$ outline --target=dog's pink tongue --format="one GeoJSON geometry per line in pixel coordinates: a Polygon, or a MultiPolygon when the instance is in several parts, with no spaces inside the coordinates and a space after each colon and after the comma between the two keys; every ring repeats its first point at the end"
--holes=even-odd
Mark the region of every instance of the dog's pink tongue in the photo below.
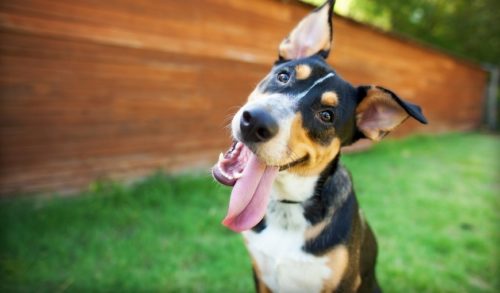
{"type": "Polygon", "coordinates": [[[237,180],[232,191],[227,215],[223,222],[224,225],[237,232],[247,230],[255,226],[264,217],[270,194],[272,184],[278,173],[279,169],[278,167],[267,166],[259,161],[256,156],[252,153],[249,158],[241,178],[237,180]]]}

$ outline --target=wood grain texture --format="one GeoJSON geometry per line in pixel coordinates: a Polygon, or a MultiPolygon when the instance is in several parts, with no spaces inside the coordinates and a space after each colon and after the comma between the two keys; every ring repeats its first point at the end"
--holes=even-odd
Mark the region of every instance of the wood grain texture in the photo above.
{"type": "MultiPolygon", "coordinates": [[[[232,115],[257,83],[269,70],[276,57],[278,44],[299,19],[309,12],[309,7],[292,1],[260,0],[247,1],[233,0],[178,1],[92,0],[55,1],[27,0],[6,0],[0,2],[0,195],[32,192],[68,192],[85,188],[96,179],[136,180],[159,168],[171,171],[209,167],[229,142],[226,126],[232,115]]],[[[403,97],[422,106],[431,124],[424,127],[409,121],[393,135],[403,135],[413,132],[437,132],[473,129],[480,123],[481,101],[486,75],[480,68],[431,49],[383,33],[339,16],[335,16],[334,48],[329,61],[343,77],[356,84],[377,84],[390,88],[403,97]]]]}

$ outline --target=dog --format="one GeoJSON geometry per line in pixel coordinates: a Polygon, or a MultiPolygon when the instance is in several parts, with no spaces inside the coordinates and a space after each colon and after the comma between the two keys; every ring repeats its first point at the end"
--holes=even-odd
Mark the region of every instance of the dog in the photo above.
{"type": "Polygon", "coordinates": [[[213,177],[223,185],[233,186],[227,215],[222,224],[242,234],[252,259],[256,292],[381,292],[375,273],[377,246],[374,235],[360,210],[354,191],[350,174],[340,162],[340,149],[363,138],[378,141],[410,117],[422,123],[427,123],[420,107],[404,100],[388,89],[378,86],[354,86],[346,81],[326,62],[332,43],[332,19],[334,0],[329,0],[304,18],[279,45],[279,58],[270,72],[258,85],[232,119],[231,129],[234,142],[226,153],[220,155],[219,160],[212,170],[213,177]]]}

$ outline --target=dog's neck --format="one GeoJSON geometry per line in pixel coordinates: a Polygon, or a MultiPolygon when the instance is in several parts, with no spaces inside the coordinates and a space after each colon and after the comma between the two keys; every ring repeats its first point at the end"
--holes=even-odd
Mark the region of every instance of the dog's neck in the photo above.
{"type": "Polygon", "coordinates": [[[279,229],[290,231],[297,231],[300,235],[308,228],[316,225],[325,226],[326,235],[318,235],[318,241],[310,241],[305,244],[305,249],[314,254],[322,252],[324,248],[323,237],[338,237],[336,241],[341,242],[346,238],[352,215],[357,206],[350,175],[346,169],[339,163],[341,157],[337,156],[321,174],[314,176],[298,176],[285,171],[280,173],[272,188],[272,195],[265,218],[251,230],[258,233],[270,226],[279,229]]]}
{"type": "Polygon", "coordinates": [[[319,181],[320,175],[302,176],[291,173],[287,171],[282,171],[284,172],[280,172],[273,184],[271,195],[271,200],[292,204],[296,203],[298,204],[302,203],[306,201],[313,195],[317,182],[319,181]]]}
{"type": "Polygon", "coordinates": [[[301,176],[285,171],[279,174],[273,185],[271,196],[271,201],[287,205],[301,205],[304,210],[304,214],[308,221],[313,225],[332,215],[334,210],[341,206],[353,192],[351,188],[352,184],[350,175],[346,169],[340,164],[340,153],[328,166],[321,174],[310,176],[301,176]]]}
{"type": "Polygon", "coordinates": [[[327,167],[323,172],[317,175],[311,175],[307,176],[299,175],[286,171],[280,172],[272,186],[271,200],[287,203],[303,203],[315,196],[321,195],[325,182],[337,173],[339,169],[343,169],[343,167],[339,165],[340,154],[335,157],[335,158],[327,167]]]}

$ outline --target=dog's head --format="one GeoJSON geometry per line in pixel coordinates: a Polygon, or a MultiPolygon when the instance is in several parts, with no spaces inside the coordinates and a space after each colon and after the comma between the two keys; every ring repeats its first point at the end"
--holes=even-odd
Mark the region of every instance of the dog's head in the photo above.
{"type": "Polygon", "coordinates": [[[214,177],[221,183],[234,186],[228,214],[224,223],[233,230],[240,231],[253,227],[264,215],[272,182],[279,171],[288,171],[302,176],[319,175],[339,153],[341,146],[349,145],[360,138],[367,138],[378,141],[409,117],[413,117],[420,122],[427,123],[419,107],[403,100],[391,91],[378,86],[363,86],[355,87],[343,80],[326,61],[330,51],[332,39],[332,24],[331,20],[334,2],[330,0],[304,18],[284,41],[279,45],[279,58],[269,74],[261,81],[250,95],[246,104],[240,108],[233,118],[231,128],[235,142],[232,147],[226,154],[221,156],[219,162],[213,170],[214,177]]]}

